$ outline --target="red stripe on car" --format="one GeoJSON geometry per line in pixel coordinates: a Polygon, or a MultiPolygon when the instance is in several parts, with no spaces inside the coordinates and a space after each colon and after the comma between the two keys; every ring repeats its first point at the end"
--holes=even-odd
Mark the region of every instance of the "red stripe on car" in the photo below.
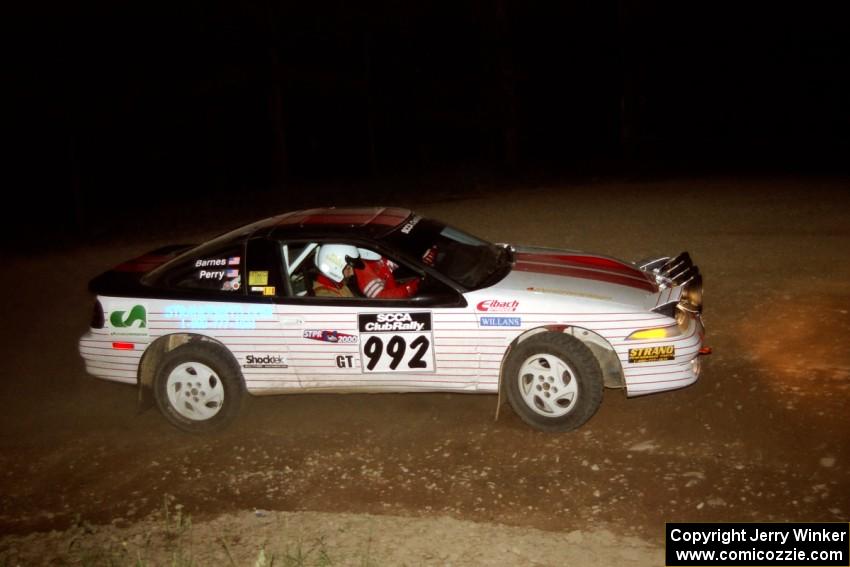
{"type": "Polygon", "coordinates": [[[525,262],[518,262],[513,269],[524,272],[539,273],[572,277],[583,279],[599,281],[621,285],[653,293],[657,292],[657,287],[646,279],[640,280],[633,277],[615,273],[602,271],[598,271],[586,268],[563,266],[525,262]]]}
{"type": "Polygon", "coordinates": [[[636,268],[622,262],[609,258],[586,255],[558,254],[517,253],[517,261],[540,262],[562,264],[577,267],[585,267],[601,269],[626,274],[644,279],[646,279],[645,274],[636,268]]]}

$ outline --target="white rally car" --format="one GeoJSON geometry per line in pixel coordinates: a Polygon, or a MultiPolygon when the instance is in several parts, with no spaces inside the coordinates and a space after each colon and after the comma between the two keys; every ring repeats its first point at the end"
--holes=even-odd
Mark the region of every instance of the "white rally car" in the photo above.
{"type": "Polygon", "coordinates": [[[699,376],[704,331],[701,319],[702,279],[687,254],[632,264],[604,256],[571,251],[492,244],[443,223],[398,208],[331,208],[286,213],[236,229],[198,246],[164,247],[118,266],[92,280],[90,287],[96,298],[91,328],[78,343],[89,374],[139,386],[141,401],[153,400],[170,423],[189,432],[202,432],[220,428],[236,416],[246,392],[255,395],[310,392],[458,392],[504,394],[522,420],[543,431],[565,431],[582,425],[598,410],[604,386],[624,389],[629,397],[692,385],[699,376]],[[331,244],[345,244],[394,261],[396,282],[419,280],[416,294],[404,299],[368,298],[354,290],[351,297],[316,296],[318,250],[331,244]]]}

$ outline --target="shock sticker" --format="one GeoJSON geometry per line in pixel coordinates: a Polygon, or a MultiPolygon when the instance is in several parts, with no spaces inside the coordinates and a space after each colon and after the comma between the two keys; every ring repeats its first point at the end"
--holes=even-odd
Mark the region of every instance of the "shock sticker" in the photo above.
{"type": "Polygon", "coordinates": [[[271,354],[260,353],[258,354],[248,354],[243,365],[244,368],[288,368],[287,359],[280,355],[275,353],[271,354]]]}
{"type": "Polygon", "coordinates": [[[430,312],[385,312],[387,313],[358,314],[358,327],[360,332],[361,370],[365,373],[392,372],[433,372],[435,368],[433,346],[432,317],[430,312]]]}
{"type": "Polygon", "coordinates": [[[675,357],[675,346],[670,345],[668,346],[660,346],[633,348],[629,349],[628,358],[629,363],[655,362],[673,360],[675,357]]]}

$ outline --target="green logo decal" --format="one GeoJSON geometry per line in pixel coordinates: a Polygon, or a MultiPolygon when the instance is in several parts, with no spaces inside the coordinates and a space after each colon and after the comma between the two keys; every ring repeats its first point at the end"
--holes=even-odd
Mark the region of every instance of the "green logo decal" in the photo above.
{"type": "Polygon", "coordinates": [[[146,328],[146,309],[141,305],[134,305],[129,312],[123,311],[115,311],[111,313],[110,318],[111,325],[116,328],[120,328],[133,327],[137,321],[139,323],[136,328],[146,328]]]}

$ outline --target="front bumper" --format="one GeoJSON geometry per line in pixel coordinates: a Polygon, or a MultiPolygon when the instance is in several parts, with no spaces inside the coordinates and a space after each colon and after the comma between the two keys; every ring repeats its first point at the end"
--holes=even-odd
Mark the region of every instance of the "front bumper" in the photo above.
{"type": "Polygon", "coordinates": [[[701,370],[700,350],[703,346],[704,330],[700,317],[696,316],[689,327],[688,331],[679,337],[663,340],[639,341],[625,341],[615,347],[623,369],[626,394],[630,397],[649,394],[686,387],[697,381],[701,370]],[[669,360],[660,360],[656,362],[630,362],[630,349],[639,348],[653,348],[657,346],[666,349],[673,347],[673,358],[669,360]]]}

